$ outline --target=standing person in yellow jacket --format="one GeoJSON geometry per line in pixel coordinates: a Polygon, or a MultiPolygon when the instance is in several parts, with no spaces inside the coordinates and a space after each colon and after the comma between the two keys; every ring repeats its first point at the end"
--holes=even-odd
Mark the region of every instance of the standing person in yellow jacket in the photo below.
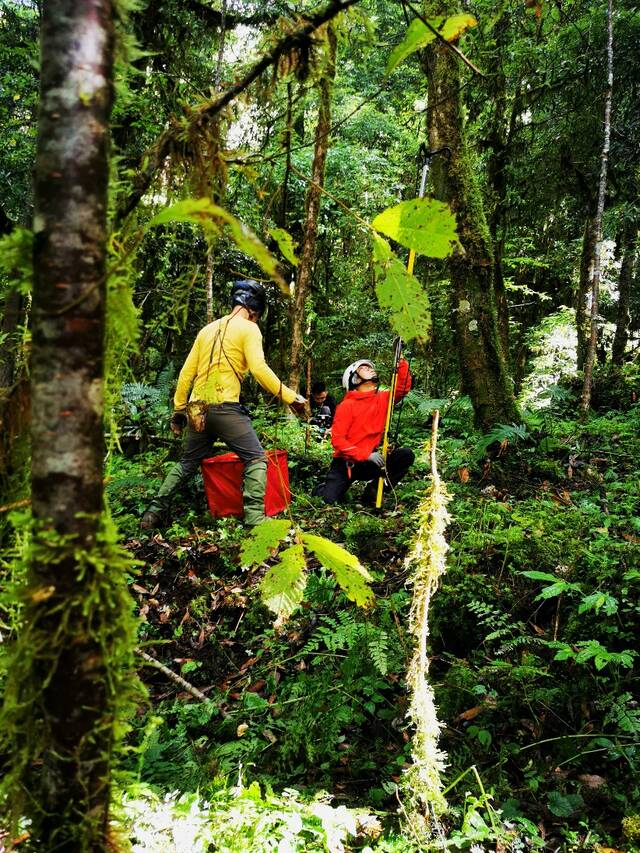
{"type": "Polygon", "coordinates": [[[220,439],[244,462],[244,522],[252,527],[265,519],[264,508],[267,463],[265,453],[254,430],[246,409],[239,401],[241,383],[248,370],[261,386],[298,412],[303,412],[306,400],[283,384],[266,363],[262,346],[262,336],[257,323],[265,308],[266,298],[263,286],[255,280],[239,280],[234,283],[231,294],[231,313],[205,326],[199,333],[179,375],[174,401],[171,429],[178,436],[187,426],[187,438],[182,457],[166,477],[158,493],[142,517],[141,528],[151,529],[161,525],[166,515],[173,493],[196,473],[202,460],[210,456],[212,440],[220,439]]]}

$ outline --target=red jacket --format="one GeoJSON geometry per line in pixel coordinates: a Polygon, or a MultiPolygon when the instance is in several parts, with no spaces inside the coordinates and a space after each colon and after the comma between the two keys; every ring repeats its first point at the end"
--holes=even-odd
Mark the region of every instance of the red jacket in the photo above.
{"type": "MultiPolygon", "coordinates": [[[[334,449],[334,457],[339,457],[354,461],[364,461],[379,445],[383,437],[390,391],[376,390],[364,392],[355,390],[347,393],[336,409],[332,427],[332,442],[334,449]]],[[[412,381],[407,360],[401,359],[398,366],[398,378],[394,397],[396,402],[406,395],[411,387],[412,381]]]]}

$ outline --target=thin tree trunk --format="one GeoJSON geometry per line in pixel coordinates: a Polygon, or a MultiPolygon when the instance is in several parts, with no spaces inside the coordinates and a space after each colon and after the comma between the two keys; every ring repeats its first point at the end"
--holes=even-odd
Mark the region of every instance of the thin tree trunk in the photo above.
{"type": "Polygon", "coordinates": [[[607,13],[607,88],[605,94],[604,123],[604,138],[601,157],[601,164],[597,206],[594,229],[596,238],[591,291],[590,333],[586,353],[584,368],[584,381],[580,408],[584,418],[590,408],[593,368],[595,359],[597,342],[597,322],[598,316],[602,245],[602,220],[605,200],[611,127],[611,108],[613,84],[613,13],[612,0],[608,0],[607,13]]]}
{"type": "Polygon", "coordinates": [[[595,210],[587,212],[584,228],[580,263],[579,278],[575,302],[577,342],[577,370],[582,371],[585,365],[590,331],[590,306],[589,302],[591,294],[595,256],[597,245],[597,236],[595,228],[595,210]]]}
{"type": "Polygon", "coordinates": [[[335,72],[335,63],[337,39],[333,26],[327,28],[327,61],[325,71],[319,83],[319,114],[316,128],[314,154],[312,170],[312,181],[307,192],[305,212],[305,227],[295,292],[292,319],[292,332],[290,356],[289,386],[298,391],[299,389],[304,357],[303,344],[306,320],[305,303],[311,291],[314,266],[318,218],[324,181],[326,157],[329,145],[329,132],[331,121],[331,96],[335,72]]]}
{"type": "Polygon", "coordinates": [[[635,221],[629,219],[625,221],[622,239],[622,260],[619,278],[616,329],[612,349],[612,364],[619,366],[623,364],[625,351],[628,342],[630,319],[630,305],[636,250],[636,241],[638,234],[638,227],[635,221]]]}
{"type": "Polygon", "coordinates": [[[5,781],[13,808],[30,820],[29,830],[34,849],[68,852],[108,850],[109,773],[123,677],[128,678],[116,649],[126,640],[130,619],[122,593],[122,565],[114,566],[103,540],[103,370],[109,122],[112,103],[114,16],[111,0],[44,0],[42,21],[40,117],[35,170],[33,335],[31,381],[32,419],[32,509],[35,523],[22,622],[6,687],[1,729],[4,738],[11,738],[11,758],[5,781]]]}
{"type": "MultiPolygon", "coordinates": [[[[460,241],[464,251],[452,257],[449,262],[452,286],[454,324],[464,391],[471,397],[477,424],[486,430],[497,423],[514,422],[518,417],[501,337],[495,286],[493,249],[479,188],[474,175],[472,156],[467,147],[460,91],[460,77],[458,59],[441,43],[434,43],[424,53],[425,69],[428,76],[428,111],[427,116],[430,148],[435,150],[447,147],[451,152],[450,158],[436,157],[432,170],[436,197],[449,203],[456,214],[460,241]]],[[[448,11],[441,7],[436,10],[437,14],[448,11]]]]}

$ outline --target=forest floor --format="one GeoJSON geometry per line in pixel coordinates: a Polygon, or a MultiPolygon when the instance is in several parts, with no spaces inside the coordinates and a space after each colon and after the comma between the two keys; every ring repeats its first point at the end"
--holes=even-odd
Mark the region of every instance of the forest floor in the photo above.
{"type": "MultiPolygon", "coordinates": [[[[267,566],[243,571],[238,550],[247,533],[235,518],[211,519],[198,484],[175,503],[171,527],[153,536],[140,536],[137,518],[160,475],[158,451],[115,460],[110,488],[112,505],[137,564],[129,583],[140,617],[140,647],[207,695],[200,701],[149,665],[142,670],[150,701],[136,719],[122,783],[126,814],[139,850],[425,850],[403,822],[397,787],[410,761],[411,735],[406,726],[407,695],[404,681],[411,645],[406,626],[410,599],[405,558],[415,532],[417,505],[428,483],[425,451],[380,516],[360,506],[361,485],[353,486],[344,505],[328,507],[308,495],[331,452],[316,442],[305,455],[293,424],[282,429],[278,443],[288,450],[293,497],[290,515],[301,528],[345,545],[371,572],[377,605],[367,613],[346,600],[327,571],[311,559],[304,603],[278,631],[257,589],[267,566]]],[[[640,730],[637,661],[640,495],[635,461],[640,450],[640,407],[634,405],[578,423],[565,411],[531,417],[523,428],[505,427],[490,439],[475,434],[463,405],[448,412],[441,430],[440,465],[452,493],[449,570],[432,606],[431,672],[449,765],[445,782],[451,807],[433,844],[458,849],[634,850],[640,804],[636,767],[640,730]]],[[[402,438],[419,451],[428,436],[428,424],[409,410],[402,438]]]]}

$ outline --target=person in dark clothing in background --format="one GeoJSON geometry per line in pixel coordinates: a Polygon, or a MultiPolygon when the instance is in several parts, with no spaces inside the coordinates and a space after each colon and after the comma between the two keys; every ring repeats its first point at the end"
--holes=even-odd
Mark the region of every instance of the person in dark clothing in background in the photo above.
{"type": "Polygon", "coordinates": [[[336,407],[336,402],[334,397],[328,394],[325,381],[318,380],[312,383],[310,398],[309,397],[311,412],[312,416],[320,412],[322,408],[328,407],[332,420],[335,415],[336,407]]]}

